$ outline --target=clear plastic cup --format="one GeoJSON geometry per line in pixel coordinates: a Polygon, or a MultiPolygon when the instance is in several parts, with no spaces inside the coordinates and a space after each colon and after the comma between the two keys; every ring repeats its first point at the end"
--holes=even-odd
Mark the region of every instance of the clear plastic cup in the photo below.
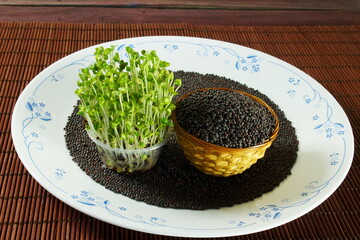
{"type": "Polygon", "coordinates": [[[98,140],[94,138],[89,134],[88,134],[91,139],[96,145],[100,155],[100,157],[104,165],[108,168],[118,172],[130,173],[139,172],[144,172],[152,168],[157,163],[162,147],[167,143],[168,139],[167,137],[161,142],[157,144],[150,147],[140,149],[132,150],[123,149],[117,148],[112,148],[98,140]]]}

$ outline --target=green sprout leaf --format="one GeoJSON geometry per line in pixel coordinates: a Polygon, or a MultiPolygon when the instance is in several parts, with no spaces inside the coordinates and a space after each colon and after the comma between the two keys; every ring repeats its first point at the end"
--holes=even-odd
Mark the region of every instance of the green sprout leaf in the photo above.
{"type": "Polygon", "coordinates": [[[132,48],[126,47],[128,59],[122,59],[119,53],[115,51],[115,45],[108,48],[100,47],[96,48],[94,53],[95,59],[94,63],[85,68],[81,69],[77,85],[78,87],[75,92],[80,99],[79,114],[85,118],[86,128],[91,136],[112,148],[129,149],[138,149],[151,146],[160,142],[166,137],[169,127],[173,126],[170,116],[175,107],[172,101],[173,97],[178,94],[177,90],[181,85],[181,79],[174,79],[173,73],[167,69],[171,64],[158,58],[156,51],[149,51],[143,50],[139,53],[132,48]]]}

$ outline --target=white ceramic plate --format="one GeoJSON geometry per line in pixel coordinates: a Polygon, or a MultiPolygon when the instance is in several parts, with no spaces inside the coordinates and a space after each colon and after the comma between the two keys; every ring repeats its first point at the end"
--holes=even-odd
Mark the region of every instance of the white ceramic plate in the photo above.
{"type": "Polygon", "coordinates": [[[299,217],[313,209],[325,200],[336,190],[347,174],[351,165],[354,151],[354,141],[351,127],[345,113],[335,99],[316,81],[300,70],[276,58],[255,50],[229,43],[206,39],[183,37],[144,37],[140,38],[125,39],[102,44],[104,46],[116,45],[122,57],[125,53],[125,46],[133,47],[137,50],[148,49],[156,50],[161,59],[169,61],[171,69],[215,74],[236,80],[261,91],[278,104],[296,129],[300,144],[297,161],[292,170],[293,174],[271,192],[251,202],[221,209],[201,211],[166,209],[135,201],[119,194],[115,194],[92,180],[73,162],[65,145],[63,129],[77,99],[74,93],[80,68],[88,66],[93,60],[94,46],[74,53],[56,62],[44,70],[29,83],[17,101],[12,120],[12,131],[13,141],[20,159],[32,176],[46,189],[63,202],[84,213],[109,223],[134,230],[163,235],[197,237],[212,237],[242,235],[261,231],[282,225],[299,217]]]}

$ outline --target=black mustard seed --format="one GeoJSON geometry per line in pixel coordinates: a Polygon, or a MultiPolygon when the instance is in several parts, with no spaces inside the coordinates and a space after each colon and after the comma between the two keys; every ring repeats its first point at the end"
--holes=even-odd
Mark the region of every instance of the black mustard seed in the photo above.
{"type": "MultiPolygon", "coordinates": [[[[215,177],[204,174],[192,166],[185,158],[174,135],[165,146],[155,167],[145,173],[133,175],[117,173],[104,167],[101,161],[95,145],[87,135],[83,127],[83,118],[77,114],[77,106],[74,106],[74,110],[69,118],[64,130],[66,145],[73,159],[83,171],[95,181],[111,191],[148,204],[166,208],[188,209],[199,210],[227,207],[253,200],[274,189],[291,173],[291,169],[297,158],[298,144],[296,133],[290,122],[285,116],[281,109],[266,96],[258,91],[236,81],[214,75],[180,71],[174,73],[176,78],[181,78],[183,82],[179,96],[186,93],[197,89],[213,87],[222,87],[247,92],[260,98],[267,102],[276,112],[280,122],[280,129],[278,137],[267,151],[265,157],[261,159],[249,169],[241,174],[226,178],[215,177]]],[[[217,131],[227,129],[244,128],[245,122],[232,127],[241,121],[237,118],[235,107],[231,107],[227,114],[214,112],[209,113],[227,122],[227,126],[214,126],[212,121],[206,122],[217,131]]],[[[224,104],[233,104],[237,107],[238,101],[236,96],[226,99],[213,93],[211,98],[218,99],[218,105],[213,109],[221,109],[224,104]]],[[[208,133],[206,137],[210,139],[220,139],[225,144],[230,145],[234,143],[219,134],[208,133]]],[[[200,123],[187,123],[200,133],[204,132],[200,123]]],[[[248,144],[248,136],[236,136],[240,144],[248,144]]],[[[260,136],[251,141],[259,141],[260,136]]],[[[190,104],[185,108],[195,107],[190,104]]]]}

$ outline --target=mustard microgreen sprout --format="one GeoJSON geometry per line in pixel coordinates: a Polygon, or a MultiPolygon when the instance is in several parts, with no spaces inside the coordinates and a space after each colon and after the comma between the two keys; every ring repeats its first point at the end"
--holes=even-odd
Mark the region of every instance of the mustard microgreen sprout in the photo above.
{"type": "MultiPolygon", "coordinates": [[[[79,109],[78,113],[84,117],[87,131],[91,137],[112,148],[132,150],[144,148],[155,145],[164,140],[172,123],[170,116],[175,107],[172,100],[181,84],[181,79],[174,79],[173,73],[166,68],[170,65],[168,62],[160,60],[155,51],[148,51],[142,50],[140,53],[129,47],[126,47],[127,59],[121,59],[120,54],[115,51],[115,46],[107,48],[101,47],[95,48],[95,62],[86,68],[81,69],[77,83],[78,87],[75,92],[80,99],[79,109]]],[[[146,158],[141,155],[141,159],[146,158]]]]}

